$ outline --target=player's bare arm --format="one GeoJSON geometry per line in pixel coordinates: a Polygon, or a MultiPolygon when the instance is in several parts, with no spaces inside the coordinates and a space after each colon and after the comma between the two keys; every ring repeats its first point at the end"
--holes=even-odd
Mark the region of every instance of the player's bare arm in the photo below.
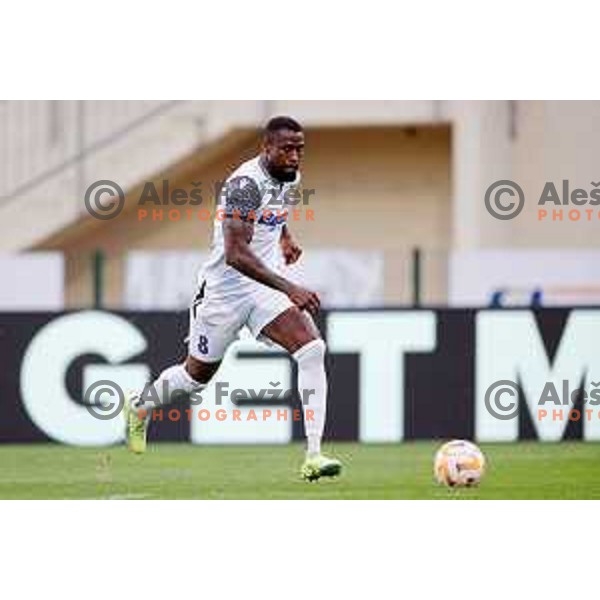
{"type": "Polygon", "coordinates": [[[287,225],[284,225],[281,232],[280,244],[285,262],[286,265],[290,265],[296,263],[302,254],[302,250],[301,248],[292,235],[287,225]]]}
{"type": "Polygon", "coordinates": [[[254,226],[252,214],[260,208],[260,192],[255,182],[249,178],[239,178],[231,182],[226,192],[225,207],[225,213],[226,217],[223,223],[225,258],[226,263],[248,277],[258,282],[285,293],[295,305],[302,309],[306,309],[313,315],[317,313],[320,307],[318,295],[295,284],[271,270],[255,255],[250,245],[253,236],[254,226]]]}
{"type": "Polygon", "coordinates": [[[253,253],[249,243],[252,238],[254,224],[234,218],[226,218],[223,225],[225,245],[225,259],[227,264],[258,282],[285,293],[295,305],[302,309],[308,310],[311,314],[315,314],[319,311],[320,303],[318,295],[295,284],[274,272],[263,264],[261,260],[253,253]]]}

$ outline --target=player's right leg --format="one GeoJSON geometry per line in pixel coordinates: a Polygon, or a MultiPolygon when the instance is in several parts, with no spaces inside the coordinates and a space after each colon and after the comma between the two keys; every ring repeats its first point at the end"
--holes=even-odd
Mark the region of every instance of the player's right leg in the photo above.
{"type": "Polygon", "coordinates": [[[171,403],[172,395],[175,391],[188,395],[195,393],[201,393],[219,368],[221,361],[207,363],[188,355],[184,363],[171,366],[163,371],[147,390],[151,391],[146,398],[142,392],[131,392],[126,399],[124,407],[126,422],[126,434],[129,450],[138,454],[145,452],[147,444],[147,432],[153,409],[171,403]]]}
{"type": "Polygon", "coordinates": [[[230,343],[235,340],[242,321],[245,317],[242,304],[209,301],[197,295],[190,310],[190,325],[188,343],[188,355],[184,363],[167,367],[143,393],[133,391],[125,401],[126,432],[128,447],[133,453],[143,453],[146,449],[147,432],[153,409],[171,403],[175,392],[184,394],[201,393],[218,370],[223,356],[230,343]]]}

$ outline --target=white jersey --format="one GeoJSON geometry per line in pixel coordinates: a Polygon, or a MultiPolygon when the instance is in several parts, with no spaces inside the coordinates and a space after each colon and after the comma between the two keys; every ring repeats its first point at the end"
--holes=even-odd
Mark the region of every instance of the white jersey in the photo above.
{"type": "Polygon", "coordinates": [[[271,177],[260,162],[260,155],[241,165],[226,181],[217,203],[210,257],[198,274],[198,284],[206,283],[205,291],[208,296],[223,298],[245,295],[265,286],[227,265],[225,259],[223,225],[226,215],[254,221],[254,231],[250,246],[255,255],[270,269],[277,272],[281,270],[282,260],[279,242],[283,227],[287,220],[288,214],[289,200],[300,182],[300,175],[298,171],[295,181],[287,183],[280,182],[271,177]]]}

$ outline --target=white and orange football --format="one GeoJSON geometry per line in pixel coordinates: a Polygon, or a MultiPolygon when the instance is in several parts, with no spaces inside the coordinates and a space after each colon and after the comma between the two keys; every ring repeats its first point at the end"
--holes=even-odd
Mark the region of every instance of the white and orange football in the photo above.
{"type": "Polygon", "coordinates": [[[453,440],[442,445],[436,453],[434,461],[434,475],[438,483],[451,487],[467,487],[479,484],[484,473],[486,460],[482,452],[474,443],[464,440],[453,440]]]}

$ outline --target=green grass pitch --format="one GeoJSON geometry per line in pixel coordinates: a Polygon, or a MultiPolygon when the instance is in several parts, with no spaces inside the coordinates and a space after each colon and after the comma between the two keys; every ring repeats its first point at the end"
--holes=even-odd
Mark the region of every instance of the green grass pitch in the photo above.
{"type": "Polygon", "coordinates": [[[327,444],[323,450],[342,459],[345,470],[340,478],[305,484],[297,475],[303,455],[301,445],[271,446],[195,446],[188,444],[153,444],[144,456],[130,455],[123,446],[105,449],[68,447],[54,444],[0,445],[0,499],[381,499],[583,499],[600,498],[600,444],[576,442],[549,443],[481,444],[490,466],[480,488],[451,490],[435,485],[432,479],[432,457],[440,442],[409,442],[395,445],[370,445],[350,443],[327,444]]]}

